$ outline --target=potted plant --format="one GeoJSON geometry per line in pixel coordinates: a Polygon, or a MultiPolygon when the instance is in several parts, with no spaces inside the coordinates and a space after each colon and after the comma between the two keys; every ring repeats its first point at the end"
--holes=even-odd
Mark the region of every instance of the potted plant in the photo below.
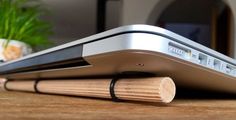
{"type": "Polygon", "coordinates": [[[13,60],[31,53],[34,48],[36,47],[48,45],[50,43],[48,39],[49,35],[51,35],[52,31],[52,28],[50,23],[39,18],[48,11],[42,8],[41,2],[38,0],[0,0],[0,55],[0,61],[6,61],[13,60]]]}

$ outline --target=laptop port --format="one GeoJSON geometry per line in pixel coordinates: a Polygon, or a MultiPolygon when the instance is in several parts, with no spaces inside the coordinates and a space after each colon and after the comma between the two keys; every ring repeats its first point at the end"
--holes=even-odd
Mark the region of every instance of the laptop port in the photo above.
{"type": "Polygon", "coordinates": [[[199,59],[199,63],[203,65],[207,65],[207,56],[200,53],[198,59],[199,59]]]}
{"type": "Polygon", "coordinates": [[[214,65],[214,69],[219,70],[220,70],[221,62],[219,60],[215,59],[213,65],[214,65]]]}
{"type": "Polygon", "coordinates": [[[236,68],[236,67],[235,67],[231,65],[227,64],[226,67],[225,71],[227,72],[225,73],[231,74],[235,74],[236,70],[235,72],[236,68]]]}
{"type": "Polygon", "coordinates": [[[184,58],[190,58],[191,54],[191,50],[188,49],[182,46],[175,44],[171,42],[170,42],[168,47],[168,51],[173,54],[177,55],[184,58]]]}

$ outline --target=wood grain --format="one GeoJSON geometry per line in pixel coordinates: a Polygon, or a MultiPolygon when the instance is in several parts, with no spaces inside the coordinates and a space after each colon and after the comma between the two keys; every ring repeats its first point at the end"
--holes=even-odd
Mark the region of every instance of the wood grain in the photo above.
{"type": "Polygon", "coordinates": [[[37,119],[42,120],[102,120],[235,120],[236,116],[236,99],[202,99],[174,99],[170,104],[160,105],[157,103],[152,104],[139,102],[135,103],[131,102],[114,102],[107,100],[94,99],[73,97],[63,96],[57,96],[41,94],[19,92],[9,91],[11,92],[4,91],[0,91],[0,120],[33,120],[37,119]]]}

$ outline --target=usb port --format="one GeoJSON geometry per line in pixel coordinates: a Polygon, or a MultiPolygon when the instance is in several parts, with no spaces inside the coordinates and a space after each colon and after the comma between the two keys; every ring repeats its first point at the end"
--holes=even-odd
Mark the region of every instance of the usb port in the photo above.
{"type": "Polygon", "coordinates": [[[198,58],[200,63],[200,64],[205,65],[207,65],[207,56],[200,53],[198,58]]]}
{"type": "Polygon", "coordinates": [[[214,69],[220,70],[221,62],[219,60],[215,59],[213,65],[214,65],[214,69]]]}

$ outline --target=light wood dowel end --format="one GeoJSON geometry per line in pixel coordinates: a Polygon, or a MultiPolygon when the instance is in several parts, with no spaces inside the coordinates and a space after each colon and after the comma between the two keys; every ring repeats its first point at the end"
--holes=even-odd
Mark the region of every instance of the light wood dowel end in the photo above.
{"type": "Polygon", "coordinates": [[[163,102],[165,103],[169,103],[174,99],[176,92],[176,88],[175,84],[171,78],[167,77],[166,77],[161,81],[160,90],[160,95],[162,99],[163,102]]]}

